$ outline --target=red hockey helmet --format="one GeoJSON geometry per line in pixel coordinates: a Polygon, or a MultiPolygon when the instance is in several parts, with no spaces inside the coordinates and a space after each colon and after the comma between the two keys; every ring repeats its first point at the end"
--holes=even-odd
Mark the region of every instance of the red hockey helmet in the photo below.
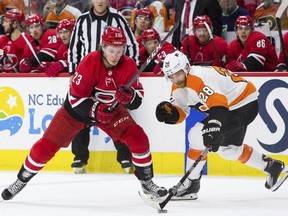
{"type": "Polygon", "coordinates": [[[212,21],[210,19],[207,15],[202,15],[204,16],[196,16],[193,22],[193,27],[194,29],[199,28],[206,28],[206,25],[203,23],[206,22],[208,24],[211,30],[213,29],[212,21]]]}
{"type": "Polygon", "coordinates": [[[26,26],[29,26],[33,24],[40,23],[42,23],[40,24],[44,27],[42,28],[46,28],[45,21],[45,19],[39,14],[34,14],[30,16],[29,16],[26,21],[26,26]]]}
{"type": "Polygon", "coordinates": [[[122,29],[118,27],[114,27],[108,26],[104,32],[102,36],[102,41],[105,45],[118,46],[125,46],[127,41],[124,33],[122,29]]]}
{"type": "Polygon", "coordinates": [[[64,19],[62,20],[58,23],[56,28],[57,32],[61,30],[66,29],[72,31],[75,25],[75,21],[73,20],[64,19]]]}
{"type": "Polygon", "coordinates": [[[253,19],[249,16],[239,16],[236,20],[234,25],[234,29],[236,32],[237,28],[237,27],[242,26],[249,26],[253,31],[254,29],[254,24],[253,19]]]}
{"type": "Polygon", "coordinates": [[[154,17],[153,13],[148,9],[146,8],[142,8],[138,10],[137,9],[135,16],[135,18],[140,15],[145,17],[149,17],[151,19],[151,23],[153,21],[154,17]]]}
{"type": "Polygon", "coordinates": [[[156,39],[160,41],[160,36],[158,32],[153,28],[145,30],[144,30],[142,34],[142,37],[144,42],[156,39]]]}
{"type": "Polygon", "coordinates": [[[17,21],[21,26],[21,23],[25,20],[25,16],[23,12],[21,10],[17,9],[13,9],[9,10],[5,13],[4,18],[9,19],[12,21],[17,21]]]}

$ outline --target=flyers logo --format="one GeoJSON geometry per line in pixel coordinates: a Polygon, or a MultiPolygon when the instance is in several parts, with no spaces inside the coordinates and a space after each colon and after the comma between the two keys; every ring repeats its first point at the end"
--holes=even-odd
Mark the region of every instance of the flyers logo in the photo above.
{"type": "Polygon", "coordinates": [[[258,139],[257,139],[259,143],[263,148],[269,152],[274,153],[279,153],[285,151],[288,147],[288,111],[287,102],[288,84],[282,80],[272,79],[263,84],[260,88],[259,91],[260,94],[258,98],[259,106],[259,114],[260,116],[271,133],[271,136],[275,134],[280,134],[280,138],[272,143],[271,142],[267,143],[262,142],[258,139]],[[271,113],[275,112],[278,114],[273,114],[274,118],[272,120],[271,113]]]}

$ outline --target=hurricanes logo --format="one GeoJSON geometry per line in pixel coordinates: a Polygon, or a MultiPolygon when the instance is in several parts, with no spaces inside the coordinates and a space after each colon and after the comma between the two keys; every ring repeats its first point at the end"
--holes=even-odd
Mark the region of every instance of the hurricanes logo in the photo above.
{"type": "Polygon", "coordinates": [[[9,136],[11,136],[17,133],[20,129],[23,124],[24,114],[24,104],[22,99],[18,93],[17,91],[12,88],[8,87],[0,87],[0,134],[9,132],[9,136]]]}
{"type": "Polygon", "coordinates": [[[266,150],[272,153],[279,153],[285,151],[288,147],[288,131],[287,133],[288,127],[288,115],[287,108],[288,110],[287,103],[288,105],[287,97],[287,93],[282,94],[284,90],[288,92],[288,83],[281,80],[273,79],[263,84],[259,90],[259,114],[270,132],[272,137],[275,134],[280,134],[281,138],[277,141],[273,143],[266,143],[262,142],[258,139],[259,144],[266,150]],[[270,112],[277,112],[277,115],[272,119],[270,112]],[[270,105],[270,110],[267,109],[267,105],[270,105]]]}

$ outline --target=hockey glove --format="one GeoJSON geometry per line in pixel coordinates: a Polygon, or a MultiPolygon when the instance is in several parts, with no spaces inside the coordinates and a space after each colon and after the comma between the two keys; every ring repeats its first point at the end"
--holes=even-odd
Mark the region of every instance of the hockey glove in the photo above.
{"type": "Polygon", "coordinates": [[[43,73],[54,63],[52,62],[41,62],[41,64],[37,66],[37,70],[41,73],[43,73]]]}
{"type": "Polygon", "coordinates": [[[161,75],[162,72],[163,62],[158,63],[155,67],[154,66],[153,73],[156,75],[161,75]]]}
{"type": "Polygon", "coordinates": [[[120,103],[124,105],[129,105],[133,100],[135,96],[135,92],[136,93],[132,87],[130,87],[127,89],[125,89],[125,86],[121,85],[117,88],[115,95],[115,99],[120,103]]]}
{"type": "Polygon", "coordinates": [[[26,73],[31,72],[35,72],[33,71],[37,70],[37,67],[34,67],[30,65],[30,61],[27,59],[22,59],[20,62],[19,68],[20,72],[26,73]]]}
{"type": "Polygon", "coordinates": [[[57,76],[60,72],[63,72],[68,71],[68,66],[65,61],[57,61],[59,62],[54,62],[46,71],[47,76],[53,77],[57,76]]]}
{"type": "Polygon", "coordinates": [[[222,134],[221,133],[221,124],[218,120],[212,119],[214,120],[209,120],[208,124],[203,127],[202,131],[203,141],[205,146],[211,149],[210,150],[210,151],[217,152],[221,144],[222,146],[224,139],[224,138],[222,134]]]}
{"type": "Polygon", "coordinates": [[[244,64],[238,61],[234,60],[228,63],[230,64],[227,65],[227,69],[233,72],[236,71],[247,71],[244,64]]]}
{"type": "Polygon", "coordinates": [[[96,113],[96,119],[98,122],[105,123],[109,123],[114,117],[117,113],[116,109],[110,110],[109,108],[110,106],[106,104],[100,104],[97,106],[96,113]]]}
{"type": "Polygon", "coordinates": [[[156,110],[156,117],[159,122],[163,122],[169,124],[175,124],[179,119],[180,114],[179,113],[177,109],[169,102],[165,101],[164,101],[157,105],[156,110]]]}

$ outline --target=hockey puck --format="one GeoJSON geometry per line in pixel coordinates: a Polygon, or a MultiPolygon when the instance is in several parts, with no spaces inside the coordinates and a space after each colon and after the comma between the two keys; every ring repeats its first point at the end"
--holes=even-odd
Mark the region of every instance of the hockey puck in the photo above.
{"type": "Polygon", "coordinates": [[[158,209],[158,213],[167,213],[168,211],[169,210],[163,209],[158,209]]]}

